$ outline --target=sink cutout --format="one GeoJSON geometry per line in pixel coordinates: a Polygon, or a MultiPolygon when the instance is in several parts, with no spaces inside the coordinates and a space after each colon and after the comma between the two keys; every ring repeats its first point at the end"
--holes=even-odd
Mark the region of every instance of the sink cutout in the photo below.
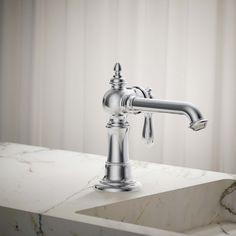
{"type": "MultiPolygon", "coordinates": [[[[166,192],[147,196],[116,203],[78,211],[75,213],[96,217],[132,224],[155,228],[192,235],[210,236],[213,235],[227,235],[228,231],[234,235],[236,235],[236,215],[234,215],[221,206],[220,201],[222,194],[234,181],[232,180],[221,180],[166,192]],[[216,233],[218,232],[223,234],[216,233]]],[[[236,209],[236,200],[235,202],[236,193],[232,192],[228,197],[225,197],[226,205],[230,205],[236,209]]]]}

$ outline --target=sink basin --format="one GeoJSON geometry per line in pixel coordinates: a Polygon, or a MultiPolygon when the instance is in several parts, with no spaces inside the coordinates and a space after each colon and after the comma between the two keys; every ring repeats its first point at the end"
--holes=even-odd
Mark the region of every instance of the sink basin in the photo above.
{"type": "Polygon", "coordinates": [[[230,187],[235,182],[232,180],[228,180],[226,179],[193,186],[175,190],[124,201],[116,203],[78,211],[75,213],[122,222],[125,224],[129,223],[130,224],[160,229],[180,233],[187,235],[199,235],[203,236],[220,235],[236,235],[236,216],[228,211],[222,204],[236,211],[236,194],[234,191],[223,198],[220,202],[220,200],[224,191],[230,187]]]}

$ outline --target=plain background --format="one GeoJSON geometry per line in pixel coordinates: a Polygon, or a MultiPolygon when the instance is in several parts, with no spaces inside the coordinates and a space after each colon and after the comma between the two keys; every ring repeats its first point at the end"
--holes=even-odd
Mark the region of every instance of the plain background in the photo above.
{"type": "Polygon", "coordinates": [[[146,148],[141,139],[143,116],[130,116],[130,155],[132,159],[236,173],[236,59],[236,1],[230,0],[85,0],[0,0],[0,140],[4,141],[46,146],[56,148],[106,155],[107,147],[107,139],[105,125],[109,118],[102,108],[102,96],[109,87],[108,83],[113,74],[113,67],[116,61],[121,63],[124,75],[130,85],[139,85],[152,88],[155,97],[161,99],[182,100],[194,103],[209,121],[207,129],[197,132],[188,129],[189,121],[183,116],[160,114],[155,114],[153,118],[155,137],[155,145],[146,148]]]}

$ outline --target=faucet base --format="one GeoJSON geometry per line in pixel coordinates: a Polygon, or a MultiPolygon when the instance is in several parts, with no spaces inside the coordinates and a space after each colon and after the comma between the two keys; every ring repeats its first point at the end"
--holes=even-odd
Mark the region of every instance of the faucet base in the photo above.
{"type": "Polygon", "coordinates": [[[123,192],[138,191],[142,185],[138,182],[130,180],[128,181],[123,181],[119,182],[109,181],[105,179],[106,180],[101,180],[99,183],[94,186],[96,190],[111,192],[123,192]]]}

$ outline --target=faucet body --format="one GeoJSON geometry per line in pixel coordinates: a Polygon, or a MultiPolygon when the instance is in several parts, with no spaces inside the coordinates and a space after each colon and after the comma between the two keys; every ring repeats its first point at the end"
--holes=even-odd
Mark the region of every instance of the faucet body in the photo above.
{"type": "Polygon", "coordinates": [[[135,114],[144,113],[144,125],[142,135],[147,144],[153,143],[152,113],[160,112],[186,115],[190,121],[190,128],[196,131],[206,127],[207,120],[203,119],[202,115],[198,109],[190,103],[182,102],[153,99],[151,92],[151,89],[144,89],[138,86],[130,87],[127,86],[126,82],[120,74],[121,70],[121,65],[117,62],[114,68],[115,74],[110,81],[111,87],[105,94],[103,98],[103,108],[111,115],[106,127],[108,130],[108,157],[105,166],[105,176],[99,183],[95,185],[95,189],[113,192],[130,191],[138,190],[140,188],[140,184],[132,179],[131,170],[129,159],[128,140],[129,124],[127,120],[128,114],[135,114]]]}

